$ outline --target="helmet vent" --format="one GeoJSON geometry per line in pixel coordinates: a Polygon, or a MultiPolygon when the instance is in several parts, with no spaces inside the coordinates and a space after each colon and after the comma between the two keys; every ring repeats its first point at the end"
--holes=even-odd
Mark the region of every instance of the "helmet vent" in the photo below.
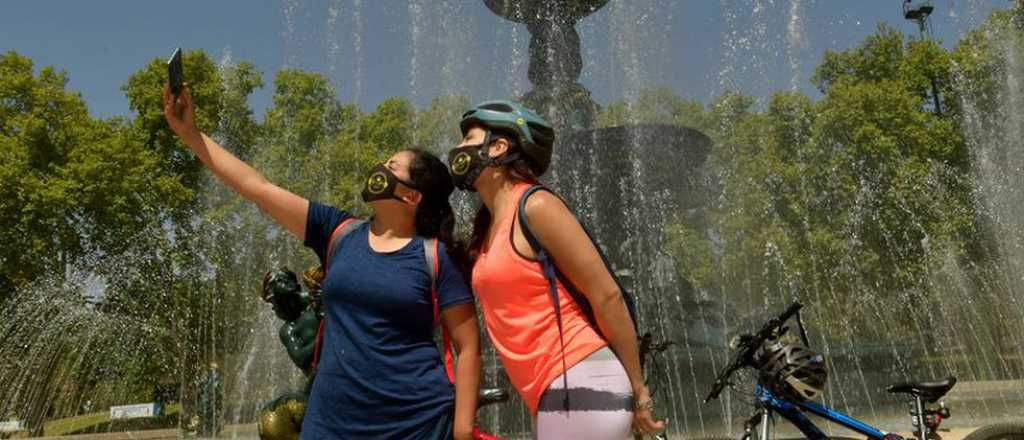
{"type": "Polygon", "coordinates": [[[515,112],[514,108],[506,104],[502,103],[490,103],[485,105],[480,106],[479,108],[483,109],[496,111],[500,112],[509,113],[515,112]]]}

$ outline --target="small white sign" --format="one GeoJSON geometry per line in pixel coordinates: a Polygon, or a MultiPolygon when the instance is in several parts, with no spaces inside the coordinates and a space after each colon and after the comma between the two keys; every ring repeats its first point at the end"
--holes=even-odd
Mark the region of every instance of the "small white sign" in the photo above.
{"type": "Polygon", "coordinates": [[[0,432],[7,433],[11,433],[20,431],[25,430],[25,425],[24,421],[20,420],[10,420],[6,421],[0,422],[0,432]]]}
{"type": "Polygon", "coordinates": [[[116,406],[110,407],[110,419],[124,419],[137,418],[152,417],[156,415],[156,403],[147,403],[145,404],[140,404],[116,406]]]}

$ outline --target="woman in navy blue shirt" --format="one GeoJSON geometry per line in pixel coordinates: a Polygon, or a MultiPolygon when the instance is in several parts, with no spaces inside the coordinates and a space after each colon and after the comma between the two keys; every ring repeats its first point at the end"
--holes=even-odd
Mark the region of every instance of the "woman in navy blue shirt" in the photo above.
{"type": "Polygon", "coordinates": [[[471,439],[480,373],[479,334],[471,294],[445,247],[450,241],[454,218],[448,199],[454,188],[446,167],[435,155],[416,149],[401,151],[373,170],[362,195],[373,211],[373,217],[331,244],[332,232],[350,216],[343,210],[309,201],[275,185],[199,131],[194,122],[194,109],[186,88],[176,100],[167,89],[164,95],[164,114],[171,128],[217,177],[298,237],[320,257],[327,274],[323,284],[323,300],[326,308],[323,339],[318,366],[302,428],[302,439],[471,439]],[[433,334],[435,288],[441,323],[450,335],[457,355],[454,386],[447,376],[433,334]],[[440,240],[434,274],[427,266],[426,237],[440,240]]]}

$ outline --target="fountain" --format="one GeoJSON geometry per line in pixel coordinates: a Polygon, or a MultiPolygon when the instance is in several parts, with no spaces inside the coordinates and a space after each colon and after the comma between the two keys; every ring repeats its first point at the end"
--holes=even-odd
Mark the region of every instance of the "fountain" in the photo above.
{"type": "MultiPolygon", "coordinates": [[[[614,262],[625,268],[628,253],[646,246],[651,250],[661,248],[653,243],[628,243],[630,239],[662,235],[656,230],[662,226],[650,220],[655,211],[672,211],[698,208],[691,196],[700,189],[700,172],[711,146],[710,139],[698,131],[676,125],[638,124],[594,129],[597,106],[584,86],[577,82],[582,66],[579,36],[574,27],[578,21],[604,7],[609,0],[551,1],[529,0],[483,0],[486,6],[502,18],[526,25],[531,33],[529,79],[535,87],[521,98],[555,125],[557,137],[551,184],[581,211],[605,246],[616,245],[607,249],[614,262]],[[626,231],[616,223],[640,201],[655,198],[668,203],[641,207],[643,218],[637,226],[647,230],[626,231]],[[631,188],[622,191],[623,184],[631,188]]],[[[632,268],[648,267],[648,264],[631,264],[632,268]]]]}
{"type": "MultiPolygon", "coordinates": [[[[964,98],[965,134],[977,158],[968,177],[997,237],[998,262],[985,269],[999,274],[998,285],[978,287],[976,269],[955,254],[929,279],[927,310],[893,318],[890,312],[920,299],[921,292],[906,290],[884,297],[863,277],[855,288],[870,292],[850,299],[862,307],[848,316],[817,313],[813,298],[826,302],[852,294],[849,290],[786,284],[801,277],[781,256],[786,243],[772,243],[746,273],[725,273],[752,286],[741,293],[687,285],[666,245],[665,226],[683,224],[719,245],[740,238],[720,236],[710,208],[735,195],[717,189],[722,165],[712,161],[719,146],[697,130],[676,125],[633,122],[605,128],[598,121],[601,108],[580,80],[585,65],[577,25],[586,39],[589,22],[612,10],[610,33],[618,36],[612,51],[625,60],[625,85],[627,99],[654,83],[645,79],[643,57],[630,57],[647,35],[630,33],[644,26],[623,10],[654,17],[670,0],[650,3],[602,0],[481,0],[496,16],[525,26],[531,35],[528,56],[499,57],[504,83],[512,85],[525,58],[533,89],[518,97],[556,124],[558,141],[548,183],[563,195],[604,247],[618,274],[638,296],[640,331],[650,332],[649,344],[669,348],[650,365],[658,416],[671,418],[670,439],[735,433],[745,403],[727,396],[711,405],[700,405],[714,370],[723,366],[726,337],[786,303],[793,289],[808,293],[808,323],[813,345],[829,356],[831,373],[824,402],[889,427],[907,427],[904,404],[881,391],[888,382],[954,374],[962,379],[953,393],[954,425],[973,426],[1010,417],[1024,401],[1020,371],[1024,243],[1024,194],[1021,108],[1024,102],[1024,42],[1000,35],[997,49],[1005,66],[997,80],[998,98],[994,111],[964,98]],[[759,284],[759,274],[784,274],[775,285],[759,284]]],[[[185,403],[179,413],[159,422],[186,428],[210,400],[227,438],[256,438],[261,408],[267,401],[278,417],[287,417],[300,398],[284,392],[303,389],[307,378],[279,343],[279,320],[250,295],[260,268],[308,264],[307,253],[252,207],[232,208],[233,194],[215,182],[203,190],[215,194],[201,212],[227,211],[204,219],[203,246],[196,246],[197,274],[185,274],[161,257],[145,253],[110,259],[104,299],[82,300],[90,282],[74,279],[37,281],[0,313],[0,420],[13,419],[38,434],[46,421],[105,408],[122,400],[135,383],[151,380],[170,395],[152,400],[185,403]],[[124,281],[140,263],[165,268],[158,282],[189,277],[176,292],[148,280],[124,281]],[[210,360],[219,362],[223,393],[203,393],[202,380],[210,360]],[[158,292],[119,304],[117,291],[158,292]],[[189,303],[184,315],[170,314],[165,303],[189,303]],[[152,351],[162,357],[144,359],[152,351]]],[[[819,36],[806,21],[816,4],[802,0],[724,2],[727,27],[722,33],[720,84],[732,87],[749,74],[766,86],[772,57],[784,57],[792,74],[785,83],[796,93],[802,80],[800,49],[819,36]],[[778,27],[770,20],[775,12],[788,16],[778,27]],[[788,42],[784,51],[770,41],[788,42]]],[[[466,17],[455,13],[434,27],[432,3],[419,0],[408,3],[413,47],[410,66],[411,100],[463,92],[460,66],[473,64],[466,41],[484,41],[471,25],[449,30],[448,26],[466,17]],[[428,72],[441,65],[443,90],[431,92],[428,72]],[[432,30],[446,29],[439,41],[447,56],[433,57],[432,30]]],[[[354,78],[347,92],[360,96],[368,74],[363,32],[373,32],[372,2],[333,0],[327,15],[329,72],[352,70],[354,78]],[[352,39],[351,58],[336,40],[352,39]]],[[[532,420],[520,404],[484,407],[478,415],[483,428],[515,439],[529,436],[532,420]]],[[[285,2],[286,64],[299,65],[301,22],[303,5],[291,0],[285,2]]],[[[493,351],[485,351],[483,386],[508,386],[493,351]]],[[[289,168],[272,177],[291,183],[304,170],[289,168]]],[[[856,261],[843,259],[832,269],[837,273],[857,271],[856,261]]],[[[873,207],[857,205],[859,222],[872,221],[873,207]]],[[[440,14],[460,9],[461,1],[445,0],[440,14]]],[[[123,426],[99,425],[76,433],[118,430],[123,426]]],[[[518,85],[499,92],[519,96],[518,85]]],[[[734,128],[709,128],[717,136],[734,128]]],[[[943,86],[969,90],[971,83],[943,86]]],[[[928,206],[929,212],[943,213],[942,206],[928,206]]],[[[520,34],[512,33],[510,46],[516,46],[520,34]]],[[[858,183],[869,193],[872,182],[858,183]]],[[[221,69],[231,68],[228,54],[221,69]]],[[[322,197],[330,187],[316,187],[322,197]]]]}
{"type": "MultiPolygon", "coordinates": [[[[581,70],[580,38],[574,25],[608,4],[608,0],[482,0],[489,9],[502,18],[525,25],[531,34],[528,76],[534,88],[520,98],[556,125],[555,155],[548,183],[563,195],[602,245],[618,274],[627,279],[638,299],[640,330],[652,332],[655,339],[677,343],[666,352],[664,368],[654,372],[659,393],[659,414],[675,421],[670,434],[693,436],[732,432],[734,410],[741,411],[742,405],[728,398],[715,405],[702,406],[698,402],[710,382],[712,373],[724,360],[726,336],[758,320],[751,316],[779,304],[789,292],[749,292],[751,304],[735,304],[736,297],[727,292],[717,296],[696,290],[677,277],[675,259],[663,253],[666,225],[682,223],[715,239],[714,227],[705,214],[710,202],[702,198],[714,180],[705,164],[712,149],[711,140],[699,131],[677,125],[637,124],[595,128],[595,115],[599,109],[586,88],[578,82],[581,70]]],[[[863,336],[867,329],[844,329],[842,342],[819,334],[812,344],[828,353],[836,374],[825,401],[866,417],[891,418],[891,424],[899,426],[900,404],[880,391],[889,382],[944,375],[943,370],[981,381],[1013,376],[1013,368],[975,335],[978,359],[967,370],[946,364],[941,370],[922,361],[940,350],[924,339],[911,343],[894,340],[876,345],[863,336]]],[[[1019,386],[1012,391],[980,392],[964,408],[968,420],[997,419],[1010,408],[1005,402],[1021,398],[1019,386]]],[[[793,75],[790,85],[795,92],[799,72],[796,53],[803,44],[802,1],[789,1],[786,52],[793,75]]],[[[936,306],[945,317],[956,316],[966,290],[944,294],[936,306]]],[[[497,425],[529,432],[522,415],[506,412],[494,417],[497,425]]],[[[754,26],[767,39],[766,8],[758,2],[754,26]]],[[[910,319],[920,334],[930,333],[934,320],[915,316],[910,319]]],[[[957,325],[948,336],[961,341],[972,340],[971,331],[957,325]]],[[[877,298],[872,310],[881,320],[885,315],[885,299],[877,298]]],[[[1011,76],[1008,101],[1020,96],[1011,76]]],[[[818,321],[815,325],[836,327],[844,324],[818,321]]],[[[897,336],[899,328],[885,323],[884,327],[897,336]]],[[[983,306],[972,306],[968,312],[975,313],[983,306]]],[[[766,249],[769,260],[777,253],[766,249]]],[[[968,396],[972,385],[963,385],[968,396]]],[[[1007,320],[1019,315],[1007,312],[1007,320]]],[[[784,267],[784,261],[769,261],[784,267]]]]}
{"type": "Polygon", "coordinates": [[[526,25],[530,33],[528,77],[535,88],[522,98],[525,103],[535,109],[542,109],[544,114],[556,127],[578,129],[592,128],[597,110],[597,104],[591,99],[589,91],[577,82],[581,72],[583,63],[580,51],[580,39],[575,27],[578,21],[602,8],[609,0],[552,1],[536,0],[484,0],[485,5],[496,14],[508,20],[526,25]]]}
{"type": "MultiPolygon", "coordinates": [[[[689,352],[688,360],[682,361],[675,350],[669,354],[674,366],[686,364],[688,369],[706,371],[710,370],[711,360],[702,348],[725,345],[722,323],[714,318],[721,306],[712,301],[698,299],[693,289],[675,276],[676,262],[663,252],[666,225],[671,221],[683,221],[695,225],[702,225],[704,208],[699,196],[705,189],[704,165],[711,148],[711,139],[695,129],[670,124],[631,124],[595,129],[595,116],[599,109],[587,88],[577,82],[583,65],[576,23],[605,6],[609,0],[482,0],[491,11],[508,20],[526,25],[530,33],[528,77],[535,88],[520,98],[556,126],[556,144],[549,184],[569,203],[595,236],[618,274],[638,297],[639,329],[659,341],[672,341],[689,352]],[[673,216],[680,212],[688,214],[682,219],[673,216]]],[[[696,376],[680,377],[678,372],[667,371],[660,397],[671,419],[684,420],[681,388],[697,388],[696,376]]]]}

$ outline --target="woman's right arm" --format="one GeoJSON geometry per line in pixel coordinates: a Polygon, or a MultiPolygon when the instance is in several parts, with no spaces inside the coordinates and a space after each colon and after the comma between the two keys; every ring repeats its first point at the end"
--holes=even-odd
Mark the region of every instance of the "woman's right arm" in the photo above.
{"type": "Polygon", "coordinates": [[[268,181],[262,174],[224,149],[197,128],[194,121],[194,107],[187,88],[183,88],[180,96],[175,100],[168,86],[164,92],[163,100],[165,117],[170,127],[198,157],[218,178],[245,198],[253,202],[263,211],[301,240],[305,240],[305,230],[309,201],[268,181]]]}

